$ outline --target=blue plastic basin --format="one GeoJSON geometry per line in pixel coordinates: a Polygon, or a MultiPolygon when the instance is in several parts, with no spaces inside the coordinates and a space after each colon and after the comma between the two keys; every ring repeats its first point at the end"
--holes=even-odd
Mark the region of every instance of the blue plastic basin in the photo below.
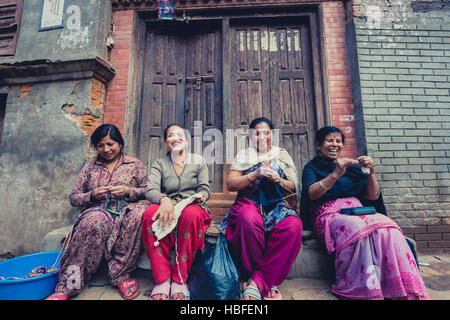
{"type": "MultiPolygon", "coordinates": [[[[58,256],[58,252],[43,252],[17,257],[0,263],[0,275],[5,278],[16,277],[21,279],[0,280],[0,300],[39,300],[48,296],[54,292],[58,279],[58,273],[49,273],[29,278],[21,278],[27,275],[37,267],[43,266],[49,269],[53,266],[58,256]]],[[[58,260],[57,268],[61,267],[58,260]]]]}

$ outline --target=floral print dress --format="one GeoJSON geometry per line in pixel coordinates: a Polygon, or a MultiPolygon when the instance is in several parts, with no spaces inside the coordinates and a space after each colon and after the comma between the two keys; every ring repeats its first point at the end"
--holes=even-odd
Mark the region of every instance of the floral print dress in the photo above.
{"type": "Polygon", "coordinates": [[[73,206],[82,208],[82,212],[76,220],[69,236],[70,241],[63,253],[58,283],[54,292],[61,292],[72,296],[80,293],[83,288],[84,284],[97,269],[103,257],[107,262],[111,284],[117,286],[129,279],[129,275],[136,267],[141,250],[141,218],[148,204],[139,200],[144,200],[148,177],[144,166],[139,160],[123,154],[114,169],[111,173],[100,158],[87,162],[78,175],[74,186],[70,194],[70,202],[73,206]],[[121,215],[113,214],[107,211],[105,200],[99,201],[92,197],[93,190],[99,187],[125,185],[130,187],[130,194],[122,199],[112,199],[108,206],[121,215]]]}

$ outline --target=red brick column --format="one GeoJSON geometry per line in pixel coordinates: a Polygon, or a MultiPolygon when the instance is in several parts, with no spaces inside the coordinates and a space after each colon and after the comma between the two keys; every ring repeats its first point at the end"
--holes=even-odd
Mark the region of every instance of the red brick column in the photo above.
{"type": "Polygon", "coordinates": [[[133,10],[121,10],[117,11],[113,11],[113,15],[114,31],[112,36],[114,40],[114,45],[110,55],[110,62],[113,66],[116,73],[114,77],[108,84],[106,102],[103,121],[105,123],[110,123],[116,125],[123,134],[124,130],[125,111],[126,107],[128,84],[129,67],[132,44],[134,20],[135,14],[133,10]]]}
{"type": "Polygon", "coordinates": [[[343,152],[343,156],[350,157],[357,157],[356,130],[354,116],[354,110],[350,74],[348,66],[348,62],[345,39],[345,19],[344,4],[340,1],[335,2],[323,2],[323,9],[324,33],[325,52],[327,71],[329,94],[329,98],[331,106],[332,124],[333,125],[343,130],[346,136],[346,144],[343,152]]]}

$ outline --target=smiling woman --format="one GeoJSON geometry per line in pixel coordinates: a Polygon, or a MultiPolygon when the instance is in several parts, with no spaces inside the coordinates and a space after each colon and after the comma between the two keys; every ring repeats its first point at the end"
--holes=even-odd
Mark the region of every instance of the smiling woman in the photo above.
{"type": "Polygon", "coordinates": [[[266,118],[256,118],[249,124],[249,129],[254,131],[251,137],[252,146],[239,152],[236,156],[227,179],[227,188],[231,191],[238,191],[235,201],[223,220],[219,228],[226,231],[227,239],[230,252],[242,276],[250,279],[244,285],[243,300],[275,299],[280,300],[282,296],[278,287],[285,280],[300,249],[301,243],[302,223],[296,211],[296,206],[292,205],[286,199],[295,195],[298,189],[297,182],[297,171],[292,159],[287,151],[276,146],[272,145],[272,132],[274,128],[272,122],[266,118]]]}
{"type": "Polygon", "coordinates": [[[145,199],[147,176],[146,170],[139,160],[122,153],[124,142],[119,130],[114,126],[106,123],[97,128],[91,136],[91,143],[98,153],[97,158],[86,163],[76,178],[76,182],[69,197],[72,206],[79,207],[84,210],[77,219],[71,232],[67,246],[62,255],[59,279],[54,294],[46,299],[53,300],[65,300],[81,292],[85,282],[97,269],[104,255],[107,262],[111,285],[118,286],[123,299],[133,299],[139,294],[140,290],[138,282],[130,277],[131,273],[135,268],[140,255],[141,241],[141,217],[147,205],[137,201],[145,199]],[[78,285],[72,284],[74,277],[78,277],[78,285]]]}
{"type": "Polygon", "coordinates": [[[331,291],[339,296],[352,299],[425,299],[429,298],[411,249],[397,224],[387,216],[380,190],[375,174],[374,160],[367,156],[361,156],[356,159],[341,158],[341,154],[345,139],[344,133],[336,127],[328,126],[320,129],[316,135],[317,156],[304,167],[302,177],[301,211],[304,221],[311,222],[319,238],[324,242],[328,253],[335,256],[336,281],[332,286],[331,291]],[[354,216],[343,213],[343,209],[373,205],[378,213],[354,216]],[[363,173],[362,167],[368,168],[370,174],[363,173]]]}
{"type": "Polygon", "coordinates": [[[178,300],[184,300],[189,299],[189,293],[186,285],[187,277],[197,250],[204,248],[204,234],[211,221],[209,211],[204,202],[209,198],[210,190],[208,179],[208,169],[205,161],[201,155],[191,154],[186,151],[187,141],[183,127],[171,123],[164,131],[164,141],[168,151],[166,155],[152,163],[149,173],[149,180],[146,197],[152,203],[145,212],[142,221],[142,238],[145,250],[152,266],[152,273],[156,284],[150,296],[151,300],[166,300],[170,298],[178,300]],[[160,221],[162,230],[175,219],[175,204],[184,199],[191,197],[196,194],[200,195],[195,204],[190,204],[183,209],[177,223],[177,233],[170,233],[155,244],[157,239],[152,230],[153,223],[160,221]],[[170,261],[170,251],[174,244],[176,253],[175,263],[172,267],[170,261]]]}

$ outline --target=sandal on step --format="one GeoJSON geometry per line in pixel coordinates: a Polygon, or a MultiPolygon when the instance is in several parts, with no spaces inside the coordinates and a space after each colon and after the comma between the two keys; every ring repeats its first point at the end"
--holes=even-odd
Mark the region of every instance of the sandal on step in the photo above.
{"type": "Polygon", "coordinates": [[[282,297],[279,289],[278,286],[272,286],[270,291],[276,291],[276,293],[275,297],[269,297],[270,293],[269,291],[269,295],[263,298],[263,300],[282,300],[282,297]]]}
{"type": "Polygon", "coordinates": [[[248,284],[246,281],[243,286],[244,289],[242,295],[242,299],[245,300],[244,298],[247,296],[249,296],[256,299],[257,300],[261,300],[261,295],[258,289],[258,288],[253,287],[248,285],[248,284]]]}
{"type": "Polygon", "coordinates": [[[45,300],[68,300],[69,298],[70,297],[66,294],[62,293],[55,293],[51,295],[44,299],[45,300]]]}
{"type": "Polygon", "coordinates": [[[140,287],[136,279],[131,279],[126,281],[125,281],[119,285],[119,290],[121,295],[123,299],[128,300],[129,300],[133,299],[139,295],[140,291],[140,287]],[[130,292],[131,290],[132,294],[126,294],[130,292]]]}
{"type": "Polygon", "coordinates": [[[187,287],[186,284],[181,284],[174,281],[172,281],[171,288],[171,299],[174,300],[190,300],[189,296],[189,292],[187,287]],[[183,294],[184,297],[181,297],[175,298],[173,297],[177,294],[183,294]]]}
{"type": "Polygon", "coordinates": [[[161,283],[155,285],[151,293],[150,298],[152,300],[167,300],[169,299],[170,289],[170,281],[165,281],[161,283]],[[157,295],[161,295],[159,296],[165,295],[166,297],[164,298],[154,299],[154,295],[155,297],[157,295]]]}

